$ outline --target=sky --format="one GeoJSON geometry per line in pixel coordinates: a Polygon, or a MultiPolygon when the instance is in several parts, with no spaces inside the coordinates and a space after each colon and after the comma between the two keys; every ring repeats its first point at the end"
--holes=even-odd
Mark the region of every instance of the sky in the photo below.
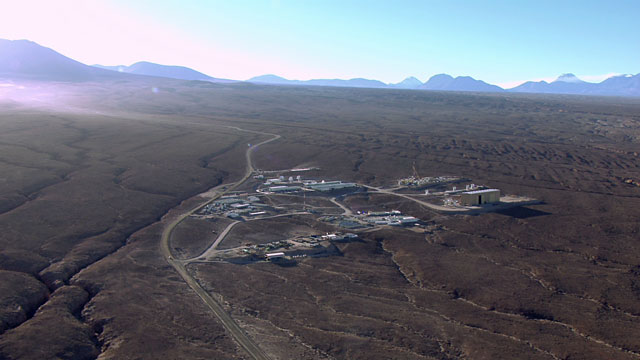
{"type": "Polygon", "coordinates": [[[258,75],[275,74],[289,79],[344,78],[364,77],[394,84],[412,75],[423,81],[436,74],[466,75],[508,88],[528,80],[554,80],[559,74],[571,72],[588,81],[599,82],[613,74],[640,73],[640,29],[637,18],[640,13],[640,0],[529,1],[525,0],[390,0],[386,1],[370,0],[199,0],[0,0],[0,39],[29,39],[86,64],[127,65],[140,61],[187,66],[214,77],[244,80],[258,75]]]}

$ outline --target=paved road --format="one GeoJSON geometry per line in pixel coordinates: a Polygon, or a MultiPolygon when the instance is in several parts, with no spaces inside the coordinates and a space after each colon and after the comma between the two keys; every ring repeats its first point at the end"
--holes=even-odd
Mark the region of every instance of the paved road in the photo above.
{"type": "Polygon", "coordinates": [[[245,153],[246,163],[246,171],[244,176],[238,182],[228,185],[227,188],[203,203],[182,214],[176,219],[165,227],[161,239],[161,251],[166,260],[205,303],[209,307],[225,328],[242,348],[254,359],[262,360],[266,360],[270,359],[268,355],[261,350],[258,346],[239,326],[224,309],[221,304],[217,301],[206,291],[199,284],[187,271],[183,264],[173,258],[169,245],[169,241],[174,228],[186,218],[194,213],[201,207],[216,200],[226,193],[235,189],[249,179],[254,169],[251,160],[251,154],[257,147],[279,139],[281,135],[260,132],[242,129],[236,127],[228,126],[239,131],[247,132],[264,135],[271,135],[271,138],[249,147],[245,153]]]}
{"type": "Polygon", "coordinates": [[[353,215],[353,211],[337,201],[336,198],[330,198],[329,200],[333,203],[341,208],[344,212],[342,215],[348,216],[353,215]]]}
{"type": "MultiPolygon", "coordinates": [[[[228,225],[224,230],[216,239],[211,246],[207,249],[200,255],[194,258],[194,259],[199,260],[203,259],[209,256],[211,252],[215,251],[215,250],[219,244],[226,236],[235,225],[241,222],[242,221],[234,221],[228,225]]],[[[192,259],[187,259],[190,260],[192,259]]]]}

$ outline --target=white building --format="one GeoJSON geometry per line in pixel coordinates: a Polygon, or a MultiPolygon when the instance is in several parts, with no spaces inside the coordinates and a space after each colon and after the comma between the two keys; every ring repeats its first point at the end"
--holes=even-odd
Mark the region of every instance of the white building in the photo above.
{"type": "Polygon", "coordinates": [[[285,254],[282,252],[277,252],[275,253],[267,253],[265,256],[267,260],[271,260],[280,258],[284,258],[285,254]]]}
{"type": "Polygon", "coordinates": [[[286,192],[291,192],[300,191],[301,189],[301,187],[297,186],[272,186],[267,189],[271,192],[279,193],[286,192]]]}
{"type": "Polygon", "coordinates": [[[496,203],[500,201],[500,189],[485,189],[483,190],[467,191],[460,193],[460,205],[466,206],[475,205],[479,205],[491,203],[496,203]]]}
{"type": "Polygon", "coordinates": [[[358,186],[354,183],[344,183],[341,181],[325,181],[318,183],[310,183],[305,185],[310,189],[323,192],[328,191],[337,190],[347,188],[353,188],[358,186]]]}

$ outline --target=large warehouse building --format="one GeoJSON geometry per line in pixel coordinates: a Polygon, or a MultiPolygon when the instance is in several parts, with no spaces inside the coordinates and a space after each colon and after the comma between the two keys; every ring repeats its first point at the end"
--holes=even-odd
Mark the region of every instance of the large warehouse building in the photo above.
{"type": "Polygon", "coordinates": [[[299,186],[286,186],[283,185],[279,186],[272,186],[268,188],[268,191],[271,192],[276,193],[295,192],[302,190],[303,189],[299,186]]]}
{"type": "Polygon", "coordinates": [[[318,191],[326,192],[336,190],[347,188],[353,188],[358,186],[354,183],[344,183],[341,181],[326,181],[328,182],[322,181],[324,182],[306,184],[306,187],[313,190],[318,191]]]}
{"type": "Polygon", "coordinates": [[[460,195],[460,205],[468,206],[473,205],[478,205],[491,203],[495,203],[500,201],[500,189],[482,189],[484,190],[479,190],[463,192],[460,195]]]}

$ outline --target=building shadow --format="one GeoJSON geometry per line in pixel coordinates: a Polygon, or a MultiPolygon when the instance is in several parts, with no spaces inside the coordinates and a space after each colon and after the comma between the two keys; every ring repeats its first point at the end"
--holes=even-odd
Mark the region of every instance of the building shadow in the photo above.
{"type": "Polygon", "coordinates": [[[497,213],[503,215],[508,216],[519,219],[524,219],[534,217],[542,216],[551,215],[552,213],[547,212],[526,207],[520,206],[512,208],[494,211],[497,213]]]}
{"type": "Polygon", "coordinates": [[[298,265],[297,261],[293,259],[279,258],[277,259],[270,260],[272,263],[278,266],[283,267],[294,267],[298,265]]]}

